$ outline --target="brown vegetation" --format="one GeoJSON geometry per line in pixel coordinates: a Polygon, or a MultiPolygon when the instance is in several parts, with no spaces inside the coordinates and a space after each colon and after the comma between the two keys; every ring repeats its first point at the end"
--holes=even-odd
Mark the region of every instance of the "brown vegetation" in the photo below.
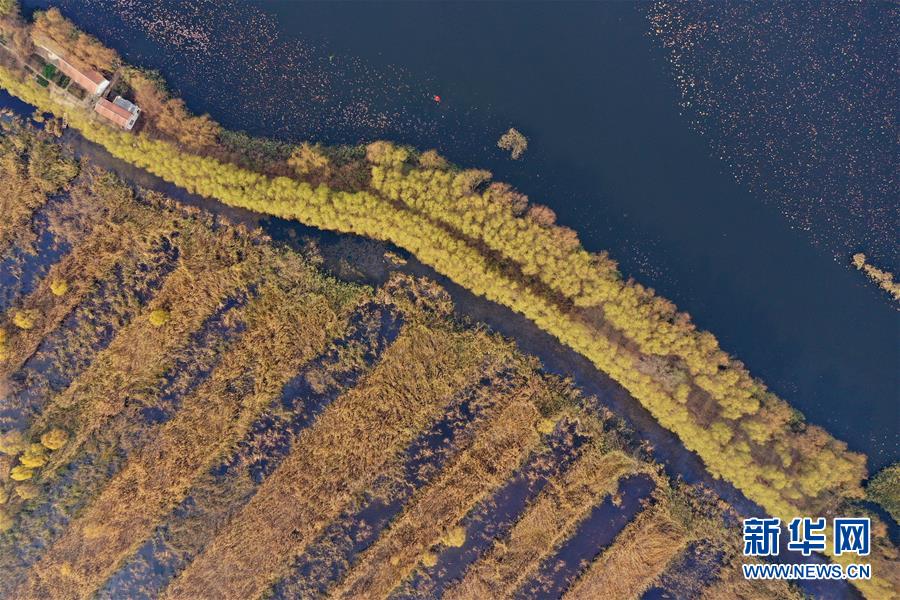
{"type": "Polygon", "coordinates": [[[514,128],[510,128],[507,132],[502,135],[497,142],[497,146],[501,149],[509,151],[512,159],[517,160],[521,158],[528,146],[528,140],[523,134],[514,128]]]}
{"type": "Polygon", "coordinates": [[[183,100],[171,96],[160,77],[152,73],[132,68],[123,69],[123,79],[130,87],[136,103],[141,107],[146,130],[148,134],[173,141],[188,150],[195,152],[209,152],[216,146],[221,127],[207,115],[195,116],[188,111],[183,100]]]}
{"type": "Polygon", "coordinates": [[[490,552],[470,568],[461,582],[447,593],[445,597],[458,600],[476,600],[484,598],[509,598],[526,579],[535,573],[542,560],[557,549],[560,543],[570,537],[579,523],[590,514],[592,507],[613,491],[620,476],[638,471],[641,467],[634,459],[620,452],[603,453],[599,447],[586,449],[576,463],[558,480],[551,480],[504,540],[498,540],[490,552]]]}
{"type": "Polygon", "coordinates": [[[332,595],[339,598],[384,597],[416,568],[418,560],[454,528],[470,508],[508,478],[538,442],[537,426],[540,416],[526,387],[521,394],[505,405],[500,413],[485,426],[473,445],[448,466],[434,482],[411,499],[403,515],[365,552],[349,574],[332,595]]]}
{"type": "Polygon", "coordinates": [[[25,245],[32,241],[33,233],[28,225],[35,211],[43,206],[51,195],[63,190],[78,173],[78,164],[63,156],[59,146],[46,140],[39,134],[23,129],[15,129],[16,135],[0,135],[0,216],[0,253],[14,243],[25,245]]]}
{"type": "Polygon", "coordinates": [[[265,482],[251,501],[171,585],[166,597],[183,599],[257,597],[285,571],[293,557],[351,502],[354,495],[364,490],[419,430],[437,417],[448,401],[477,374],[485,357],[486,337],[481,334],[459,333],[412,326],[386,351],[380,363],[364,382],[334,402],[297,440],[294,451],[265,482]]]}
{"type": "MultiPolygon", "coordinates": [[[[744,576],[740,566],[736,564],[724,570],[719,578],[711,585],[703,590],[701,600],[720,600],[726,598],[730,600],[800,600],[806,596],[788,582],[783,580],[747,580],[744,576]]],[[[755,562],[747,559],[746,563],[755,562]]]]}
{"type": "Polygon", "coordinates": [[[153,440],[144,446],[48,551],[42,560],[29,571],[28,579],[15,593],[16,597],[84,598],[99,586],[134,545],[146,537],[156,522],[182,498],[192,480],[235,440],[241,437],[257,413],[273,399],[299,366],[319,349],[340,324],[333,301],[316,289],[313,280],[280,286],[268,284],[255,302],[257,309],[237,349],[224,358],[223,363],[203,386],[185,400],[174,418],[163,425],[153,440]]]}
{"type": "Polygon", "coordinates": [[[224,298],[255,281],[267,270],[283,264],[272,255],[273,263],[263,267],[261,252],[247,252],[252,246],[227,229],[214,237],[202,221],[195,224],[184,218],[180,228],[180,268],[170,275],[156,295],[145,319],[136,319],[121,331],[113,341],[65,391],[54,399],[34,425],[35,432],[59,422],[74,432],[72,443],[62,452],[56,453],[46,471],[57,470],[66,464],[84,444],[106,426],[110,419],[124,408],[125,401],[151,403],[151,399],[158,390],[159,377],[178,354],[178,350],[189,342],[189,336],[217,307],[224,298]],[[172,311],[165,311],[167,327],[161,329],[154,321],[155,305],[172,305],[172,311]],[[245,252],[248,258],[243,262],[237,258],[245,252]]]}
{"type": "MultiPolygon", "coordinates": [[[[92,289],[96,282],[109,274],[115,265],[131,264],[134,269],[160,236],[170,232],[169,223],[158,214],[134,203],[130,189],[123,197],[121,183],[117,188],[107,176],[87,177],[71,191],[77,203],[93,204],[85,218],[69,222],[62,227],[73,227],[80,230],[72,238],[88,236],[58,263],[52,266],[49,274],[31,295],[22,300],[17,310],[31,314],[32,326],[11,335],[7,343],[8,353],[6,364],[0,367],[0,376],[12,373],[37,351],[40,341],[60,324],[92,289]],[[51,283],[59,280],[71,282],[65,295],[59,296],[52,291],[51,283]],[[134,242],[131,247],[122,247],[123,238],[134,242]],[[101,219],[105,219],[103,226],[97,227],[101,219]]],[[[77,351],[73,343],[71,352],[77,351]]],[[[60,234],[66,236],[64,229],[60,234]]]]}
{"type": "Polygon", "coordinates": [[[33,25],[31,31],[32,36],[37,43],[47,44],[50,49],[65,55],[75,64],[102,72],[112,72],[121,61],[116,52],[100,43],[97,39],[77,29],[69,20],[65,19],[57,8],[53,7],[45,11],[35,12],[33,25]]]}
{"type": "Polygon", "coordinates": [[[589,569],[572,587],[565,596],[566,600],[592,600],[596,598],[615,598],[623,600],[638,598],[664,570],[667,565],[687,544],[690,534],[683,525],[675,521],[668,512],[668,507],[663,503],[646,509],[619,534],[611,547],[605,550],[589,569]]]}

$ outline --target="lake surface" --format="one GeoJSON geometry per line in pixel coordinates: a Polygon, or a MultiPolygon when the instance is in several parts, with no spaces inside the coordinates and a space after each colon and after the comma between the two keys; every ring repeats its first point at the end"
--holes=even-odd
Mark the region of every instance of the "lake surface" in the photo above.
{"type": "Polygon", "coordinates": [[[649,34],[648,20],[635,5],[620,3],[325,3],[141,0],[24,0],[28,8],[53,5],[135,64],[159,70],[193,110],[208,112],[227,127],[289,140],[352,143],[382,138],[438,150],[459,165],[485,168],[557,212],[559,222],[577,229],[589,250],[608,249],[626,273],[653,287],[693,315],[698,325],[715,333],[724,348],[742,360],[777,393],[856,450],[868,452],[873,469],[898,459],[900,410],[900,315],[884,294],[800,231],[792,229],[778,210],[742,187],[679,110],[679,94],[664,53],[649,34]],[[522,161],[512,161],[494,146],[501,133],[512,126],[527,134],[531,144],[522,161]]]}

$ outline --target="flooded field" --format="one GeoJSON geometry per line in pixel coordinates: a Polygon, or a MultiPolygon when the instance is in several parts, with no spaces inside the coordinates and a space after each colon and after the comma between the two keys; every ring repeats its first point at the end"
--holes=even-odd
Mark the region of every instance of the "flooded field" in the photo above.
{"type": "MultiPolygon", "coordinates": [[[[659,535],[680,532],[683,543],[645,566],[632,589],[641,592],[655,585],[678,589],[665,574],[677,567],[681,549],[693,540],[684,519],[704,521],[703,540],[722,558],[707,581],[714,586],[719,570],[731,570],[736,531],[725,526],[734,513],[700,488],[670,480],[615,418],[570,383],[545,373],[508,341],[476,324],[455,321],[451,297],[433,281],[396,273],[375,287],[345,282],[319,271],[324,255],[294,252],[259,234],[146,191],[138,193],[85,162],[80,172],[48,206],[79,219],[79,193],[91,199],[98,215],[115,206],[117,216],[60,245],[39,246],[31,285],[13,287],[1,319],[8,351],[0,366],[4,406],[0,468],[4,498],[0,559],[3,597],[195,598],[204,596],[357,597],[360,590],[392,598],[434,597],[477,598],[490,589],[517,597],[559,597],[593,585],[593,565],[630,556],[630,524],[664,523],[659,535]],[[100,269],[80,269],[86,254],[100,269]]],[[[35,232],[48,228],[43,208],[27,218],[35,232]]],[[[33,144],[50,143],[24,130],[5,132],[33,144]]],[[[771,598],[794,597],[796,589],[774,588],[771,598]]],[[[20,252],[28,240],[12,242],[6,256],[20,252]]]]}

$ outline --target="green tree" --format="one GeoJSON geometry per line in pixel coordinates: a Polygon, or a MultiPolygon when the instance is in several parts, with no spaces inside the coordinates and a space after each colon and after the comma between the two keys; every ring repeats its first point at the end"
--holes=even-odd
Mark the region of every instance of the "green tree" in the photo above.
{"type": "Polygon", "coordinates": [[[900,523],[900,463],[895,463],[883,469],[871,479],[867,486],[866,491],[869,498],[883,506],[891,515],[896,522],[900,523]]]}

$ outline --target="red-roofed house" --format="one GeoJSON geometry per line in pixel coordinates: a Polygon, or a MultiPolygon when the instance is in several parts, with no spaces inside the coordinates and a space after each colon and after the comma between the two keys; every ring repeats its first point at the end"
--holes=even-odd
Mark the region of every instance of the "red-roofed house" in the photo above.
{"type": "Polygon", "coordinates": [[[131,130],[134,126],[141,112],[139,107],[118,95],[112,103],[104,98],[100,98],[95,105],[95,112],[126,130],[131,130]]]}
{"type": "Polygon", "coordinates": [[[93,70],[87,69],[81,69],[75,66],[45,46],[38,46],[39,53],[52,64],[79,86],[86,90],[90,94],[96,96],[102,95],[108,87],[110,83],[103,75],[93,70]]]}

